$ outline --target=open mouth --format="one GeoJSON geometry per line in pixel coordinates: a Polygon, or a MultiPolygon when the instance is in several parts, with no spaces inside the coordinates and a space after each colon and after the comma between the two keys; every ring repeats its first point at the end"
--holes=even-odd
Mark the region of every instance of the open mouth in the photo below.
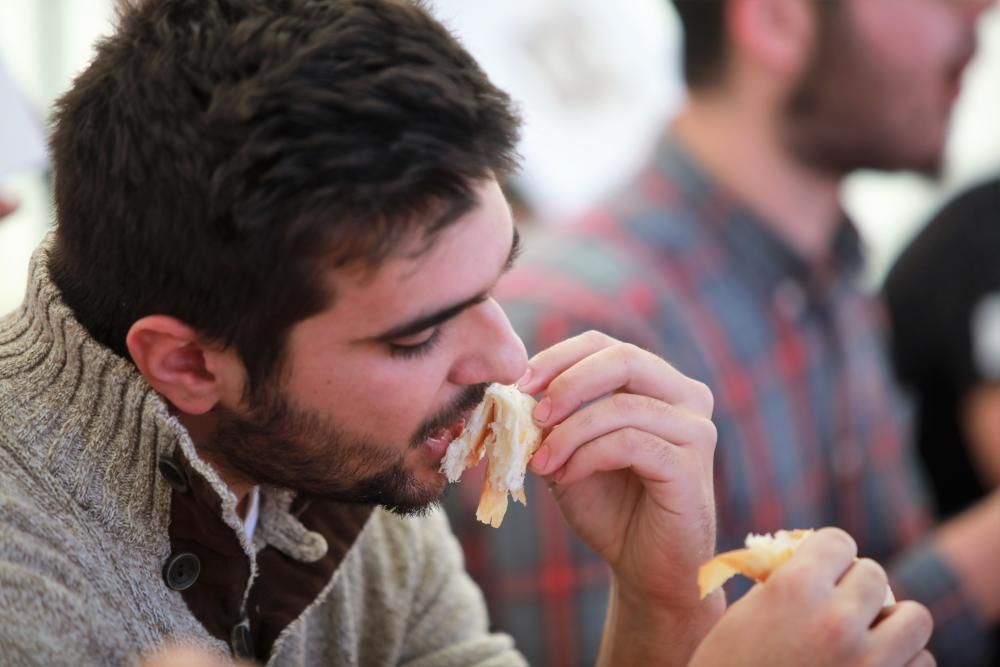
{"type": "Polygon", "coordinates": [[[460,436],[465,427],[466,417],[461,417],[447,425],[436,429],[429,434],[424,443],[434,454],[438,458],[442,458],[447,450],[448,446],[453,440],[460,436]]]}

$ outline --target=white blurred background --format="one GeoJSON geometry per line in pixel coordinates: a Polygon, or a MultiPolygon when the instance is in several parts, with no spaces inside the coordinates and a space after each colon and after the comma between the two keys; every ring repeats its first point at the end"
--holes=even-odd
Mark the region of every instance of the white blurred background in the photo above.
{"type": "MultiPolygon", "coordinates": [[[[681,99],[677,25],[666,0],[502,0],[431,0],[437,14],[456,30],[493,78],[520,102],[527,124],[521,149],[526,161],[517,186],[540,220],[556,221],[572,215],[602,196],[634,168],[681,99]]],[[[0,0],[0,64],[18,92],[6,90],[0,74],[0,119],[15,127],[16,142],[0,131],[0,192],[20,202],[19,210],[0,223],[0,314],[14,307],[21,300],[29,254],[52,221],[47,178],[30,151],[32,132],[42,130],[52,102],[89,60],[94,41],[113,28],[113,0],[0,0]],[[19,106],[18,96],[30,118],[11,120],[19,106]]],[[[983,17],[980,53],[968,72],[950,138],[944,177],[937,183],[909,174],[858,174],[850,178],[844,190],[844,205],[860,224],[870,250],[873,281],[878,279],[898,250],[950,194],[1000,170],[1000,8],[983,17]]]]}

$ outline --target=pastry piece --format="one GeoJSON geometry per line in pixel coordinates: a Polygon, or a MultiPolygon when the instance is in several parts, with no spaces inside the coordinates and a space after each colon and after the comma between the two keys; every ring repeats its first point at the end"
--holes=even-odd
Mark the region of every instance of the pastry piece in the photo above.
{"type": "MultiPolygon", "coordinates": [[[[764,582],[779,567],[788,560],[803,541],[814,532],[810,529],[788,531],[780,530],[773,534],[758,535],[750,533],[745,540],[745,548],[726,552],[719,554],[699,568],[698,581],[701,598],[705,597],[720,587],[734,575],[741,574],[758,582],[764,582]]],[[[887,589],[884,606],[895,604],[895,599],[890,589],[887,589]]]]}
{"type": "Polygon", "coordinates": [[[457,481],[465,469],[476,465],[485,454],[487,461],[486,473],[477,513],[477,519],[494,527],[500,526],[508,505],[508,492],[516,501],[526,504],[523,486],[528,460],[541,443],[542,432],[531,416],[536,403],[532,397],[519,391],[514,385],[503,385],[494,383],[487,388],[484,399],[471,414],[461,435],[450,444],[441,465],[441,469],[451,483],[457,481]]]}

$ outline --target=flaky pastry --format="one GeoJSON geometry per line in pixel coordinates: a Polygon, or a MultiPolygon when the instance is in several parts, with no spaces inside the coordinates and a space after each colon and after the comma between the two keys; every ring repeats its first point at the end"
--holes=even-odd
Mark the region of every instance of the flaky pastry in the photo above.
{"type": "MultiPolygon", "coordinates": [[[[773,534],[758,535],[750,533],[745,540],[745,548],[733,550],[719,554],[699,568],[698,581],[701,599],[705,597],[720,587],[733,576],[740,573],[757,582],[765,582],[773,572],[790,558],[803,541],[814,532],[810,529],[785,531],[781,529],[773,534]]],[[[888,588],[883,606],[895,605],[895,598],[888,588]]]]}
{"type": "Polygon", "coordinates": [[[451,483],[457,481],[465,469],[476,465],[486,455],[487,468],[476,516],[478,520],[496,527],[500,526],[508,505],[508,492],[517,501],[525,505],[524,479],[528,462],[541,442],[542,432],[531,416],[536,403],[532,397],[519,391],[515,386],[494,383],[487,388],[484,399],[470,416],[461,435],[449,445],[440,468],[451,483]]]}

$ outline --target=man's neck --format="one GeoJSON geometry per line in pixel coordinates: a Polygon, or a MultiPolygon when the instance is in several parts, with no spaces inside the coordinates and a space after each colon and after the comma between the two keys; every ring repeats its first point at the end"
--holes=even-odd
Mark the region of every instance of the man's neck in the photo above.
{"type": "Polygon", "coordinates": [[[839,176],[814,169],[798,161],[784,146],[777,120],[765,112],[755,112],[723,98],[694,95],[675,121],[673,134],[714,181],[758,215],[760,219],[808,262],[822,262],[828,257],[839,220],[839,176]]]}
{"type": "Polygon", "coordinates": [[[210,412],[203,415],[189,415],[175,410],[174,414],[188,432],[200,457],[209,463],[229,489],[235,494],[237,503],[236,510],[239,517],[245,520],[249,507],[250,495],[255,485],[243,476],[231,471],[222,463],[214,459],[210,452],[201,444],[216,436],[218,425],[216,417],[210,412]]]}

